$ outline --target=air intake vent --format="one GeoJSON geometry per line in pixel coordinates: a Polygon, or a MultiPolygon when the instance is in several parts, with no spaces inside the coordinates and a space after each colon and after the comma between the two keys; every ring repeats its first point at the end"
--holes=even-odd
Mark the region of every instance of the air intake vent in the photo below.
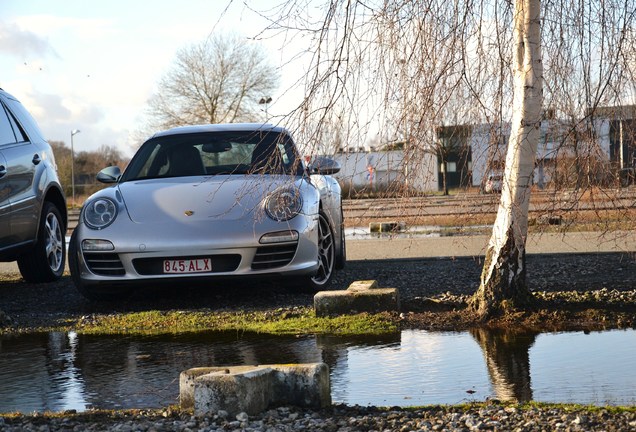
{"type": "Polygon", "coordinates": [[[84,258],[88,267],[93,274],[104,276],[121,276],[125,275],[125,271],[117,253],[90,253],[84,252],[84,258]]]}
{"type": "Polygon", "coordinates": [[[292,260],[296,252],[297,244],[293,244],[269,246],[263,246],[258,248],[254,257],[251,267],[254,270],[260,270],[281,267],[289,264],[292,260]]]}

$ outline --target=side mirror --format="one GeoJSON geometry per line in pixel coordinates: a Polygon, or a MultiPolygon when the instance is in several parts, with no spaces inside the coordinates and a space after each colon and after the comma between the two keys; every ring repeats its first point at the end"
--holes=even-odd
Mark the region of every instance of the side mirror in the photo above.
{"type": "Polygon", "coordinates": [[[330,175],[335,174],[339,172],[341,168],[340,164],[335,160],[327,157],[317,156],[312,162],[309,166],[309,170],[310,174],[330,175]]]}
{"type": "Polygon", "coordinates": [[[99,182],[107,184],[116,183],[121,176],[121,169],[117,166],[110,166],[103,169],[97,174],[96,178],[99,182]]]}

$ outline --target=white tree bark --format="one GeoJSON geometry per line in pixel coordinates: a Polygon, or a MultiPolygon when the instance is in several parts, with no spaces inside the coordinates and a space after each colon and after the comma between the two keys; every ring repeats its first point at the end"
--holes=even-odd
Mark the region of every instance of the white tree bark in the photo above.
{"type": "Polygon", "coordinates": [[[541,7],[540,0],[515,0],[514,35],[515,49],[513,53],[514,79],[514,91],[512,129],[506,157],[506,163],[500,203],[492,234],[487,251],[479,289],[473,299],[473,306],[481,316],[490,316],[505,307],[507,302],[524,303],[530,298],[526,283],[525,250],[528,228],[528,211],[531,187],[542,117],[542,92],[543,70],[541,55],[541,7]]]}

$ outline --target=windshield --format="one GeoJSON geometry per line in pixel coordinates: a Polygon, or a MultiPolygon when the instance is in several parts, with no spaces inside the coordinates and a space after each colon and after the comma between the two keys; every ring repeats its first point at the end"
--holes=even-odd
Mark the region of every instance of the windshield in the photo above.
{"type": "Polygon", "coordinates": [[[282,133],[255,131],[244,131],[240,132],[212,132],[170,135],[152,138],[142,145],[131,161],[120,181],[125,181],[154,178],[215,175],[278,174],[303,175],[303,166],[290,137],[282,133]]]}

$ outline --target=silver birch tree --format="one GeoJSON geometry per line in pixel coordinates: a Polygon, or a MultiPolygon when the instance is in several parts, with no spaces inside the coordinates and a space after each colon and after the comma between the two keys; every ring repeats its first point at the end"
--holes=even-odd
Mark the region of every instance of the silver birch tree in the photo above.
{"type": "Polygon", "coordinates": [[[543,68],[541,54],[541,7],[540,0],[515,0],[514,17],[514,45],[513,56],[514,78],[514,93],[511,132],[506,158],[504,177],[500,202],[493,230],[487,250],[479,288],[472,299],[472,306],[479,315],[487,317],[508,306],[527,304],[531,298],[526,283],[526,241],[528,230],[528,212],[531,188],[542,118],[543,82],[543,68]]]}
{"type": "MultiPolygon", "coordinates": [[[[505,177],[496,220],[486,253],[480,284],[470,304],[475,313],[487,318],[507,309],[533,302],[527,286],[525,261],[531,185],[544,111],[542,104],[544,83],[550,112],[556,112],[556,137],[551,143],[566,154],[568,142],[581,140],[579,130],[594,140],[594,112],[597,107],[626,105],[635,74],[636,52],[632,49],[636,9],[632,0],[611,0],[583,2],[525,0],[453,1],[437,0],[371,1],[329,0],[319,5],[310,0],[282,0],[265,32],[303,34],[310,42],[306,52],[310,60],[305,81],[305,99],[284,121],[297,126],[299,141],[311,142],[316,135],[316,126],[303,136],[307,124],[319,126],[336,113],[346,113],[338,119],[348,128],[342,135],[359,142],[374,124],[380,132],[379,140],[388,144],[402,142],[410,173],[421,171],[416,164],[439,143],[434,129],[450,125],[458,130],[469,125],[482,125],[489,129],[491,147],[497,151],[510,123],[511,133],[506,147],[505,177]],[[572,127],[563,127],[566,118],[576,119],[572,127]],[[547,79],[543,78],[544,62],[547,79]]],[[[555,189],[555,199],[545,211],[562,209],[555,189]]],[[[633,214],[617,199],[617,211],[633,214]]],[[[601,162],[611,165],[608,157],[601,162]]]]}

